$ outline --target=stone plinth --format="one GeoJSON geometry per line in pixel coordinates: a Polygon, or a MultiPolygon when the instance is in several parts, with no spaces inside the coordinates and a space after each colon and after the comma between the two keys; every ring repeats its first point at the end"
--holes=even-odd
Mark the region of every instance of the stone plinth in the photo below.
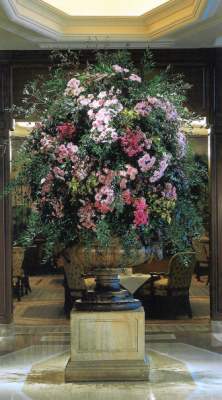
{"type": "Polygon", "coordinates": [[[15,331],[14,324],[12,323],[10,324],[0,324],[0,352],[6,352],[13,351],[15,347],[15,331]]]}
{"type": "Polygon", "coordinates": [[[132,311],[94,312],[73,310],[71,313],[71,357],[67,365],[65,374],[67,382],[82,381],[113,381],[148,380],[149,368],[148,362],[145,356],[145,327],[144,310],[142,308],[132,311]]]}

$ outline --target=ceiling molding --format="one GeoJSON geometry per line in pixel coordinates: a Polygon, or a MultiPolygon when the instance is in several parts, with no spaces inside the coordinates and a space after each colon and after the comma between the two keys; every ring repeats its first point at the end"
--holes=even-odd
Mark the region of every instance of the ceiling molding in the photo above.
{"type": "Polygon", "coordinates": [[[154,10],[145,16],[146,20],[146,24],[148,28],[146,33],[152,38],[161,36],[167,33],[168,34],[172,32],[189,24],[192,24],[198,20],[202,14],[207,4],[207,0],[195,0],[197,1],[189,0],[185,0],[178,2],[177,0],[173,0],[164,6],[166,7],[161,6],[162,10],[162,13],[155,13],[154,10]]]}
{"type": "Polygon", "coordinates": [[[4,31],[12,33],[23,39],[27,40],[28,37],[28,41],[34,43],[38,44],[42,39],[42,36],[38,36],[35,32],[31,32],[21,26],[20,26],[13,24],[9,24],[7,20],[5,20],[2,18],[0,18],[0,28],[6,30],[4,31]]]}
{"type": "Polygon", "coordinates": [[[60,43],[56,43],[53,41],[45,40],[39,43],[39,47],[42,49],[62,49],[66,48],[77,49],[119,49],[123,48],[134,49],[144,49],[148,46],[151,48],[172,48],[175,44],[174,40],[156,41],[155,42],[149,41],[144,41],[135,40],[135,38],[127,38],[127,40],[120,39],[115,41],[112,37],[112,41],[107,39],[107,37],[102,38],[98,41],[88,38],[88,41],[84,35],[84,37],[78,36],[76,40],[71,42],[69,41],[60,43]]]}
{"type": "MultiPolygon", "coordinates": [[[[85,41],[89,40],[96,41],[104,40],[112,42],[121,41],[132,41],[149,41],[156,38],[160,38],[167,34],[176,30],[183,26],[193,23],[199,19],[207,4],[207,0],[172,0],[141,16],[137,17],[72,17],[52,7],[40,0],[0,0],[2,6],[9,19],[19,25],[59,44],[65,43],[69,44],[73,41],[78,42],[80,37],[85,41]]],[[[27,31],[27,40],[29,40],[29,36],[27,31]]]]}

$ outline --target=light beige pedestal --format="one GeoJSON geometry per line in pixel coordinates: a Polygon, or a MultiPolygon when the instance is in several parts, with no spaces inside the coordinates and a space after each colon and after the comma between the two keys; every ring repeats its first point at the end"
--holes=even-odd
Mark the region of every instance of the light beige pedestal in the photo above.
{"type": "Polygon", "coordinates": [[[12,323],[8,324],[0,324],[0,352],[7,353],[5,352],[13,351],[15,348],[16,340],[14,324],[12,323]]]}
{"type": "Polygon", "coordinates": [[[147,381],[149,376],[149,365],[145,355],[145,327],[144,310],[142,308],[132,311],[115,311],[111,312],[79,311],[73,310],[71,313],[71,357],[66,367],[65,376],[66,382],[85,381],[147,381]]]}

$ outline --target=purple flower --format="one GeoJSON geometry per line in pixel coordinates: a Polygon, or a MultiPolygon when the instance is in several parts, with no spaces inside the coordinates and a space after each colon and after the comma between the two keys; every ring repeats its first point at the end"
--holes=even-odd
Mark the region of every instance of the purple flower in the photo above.
{"type": "Polygon", "coordinates": [[[138,162],[139,166],[142,172],[146,172],[150,170],[153,166],[156,160],[156,158],[154,157],[149,157],[151,156],[147,153],[142,157],[138,160],[138,162]]]}
{"type": "Polygon", "coordinates": [[[153,183],[161,179],[161,178],[164,174],[164,173],[167,168],[169,164],[170,158],[171,160],[171,155],[169,154],[164,154],[163,158],[161,160],[159,165],[159,169],[155,170],[153,174],[149,179],[151,183],[153,183]]]}
{"type": "Polygon", "coordinates": [[[170,183],[165,183],[165,186],[163,191],[161,192],[162,196],[166,198],[167,199],[171,200],[175,200],[177,199],[177,195],[175,186],[174,186],[170,183]]]}
{"type": "Polygon", "coordinates": [[[184,133],[180,131],[180,132],[177,133],[177,137],[178,151],[178,155],[180,158],[185,156],[186,155],[187,147],[187,141],[186,137],[184,133]]]}

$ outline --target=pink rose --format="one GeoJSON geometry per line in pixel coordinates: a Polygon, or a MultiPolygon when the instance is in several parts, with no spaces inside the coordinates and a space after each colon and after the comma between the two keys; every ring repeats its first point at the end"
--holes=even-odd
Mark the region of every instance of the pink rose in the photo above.
{"type": "Polygon", "coordinates": [[[135,74],[131,74],[128,79],[132,81],[135,81],[141,83],[141,77],[139,77],[139,76],[135,74]]]}
{"type": "Polygon", "coordinates": [[[65,123],[58,126],[57,125],[57,130],[59,134],[59,139],[62,140],[67,139],[71,139],[76,131],[76,127],[72,126],[74,125],[70,123],[65,123]]]}

